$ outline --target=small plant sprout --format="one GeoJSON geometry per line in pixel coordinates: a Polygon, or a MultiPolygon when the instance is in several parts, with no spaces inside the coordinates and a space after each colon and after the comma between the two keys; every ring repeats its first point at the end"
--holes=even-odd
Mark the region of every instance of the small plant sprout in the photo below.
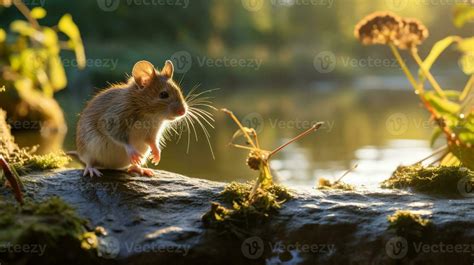
{"type": "Polygon", "coordinates": [[[354,171],[358,166],[358,164],[356,164],[342,174],[336,181],[332,182],[329,180],[325,178],[319,178],[318,185],[317,189],[331,189],[350,190],[354,190],[353,186],[343,182],[342,183],[342,179],[354,171]]]}
{"type": "Polygon", "coordinates": [[[229,115],[234,122],[238,125],[239,129],[233,135],[230,145],[242,149],[248,150],[249,154],[246,163],[251,169],[259,171],[259,176],[249,196],[250,201],[253,198],[259,188],[266,190],[274,183],[269,164],[270,159],[279,152],[292,143],[306,136],[311,133],[316,131],[325,123],[319,122],[315,124],[310,128],[278,147],[272,151],[261,149],[256,131],[252,128],[244,127],[232,112],[226,109],[222,109],[222,111],[229,115]],[[243,135],[246,141],[249,146],[241,145],[235,143],[232,141],[243,135]]]}
{"type": "Polygon", "coordinates": [[[14,193],[15,199],[21,204],[23,204],[23,197],[21,189],[22,188],[22,184],[18,175],[14,168],[10,166],[3,156],[0,155],[0,168],[1,168],[6,179],[6,186],[7,186],[11,187],[14,193]]]}

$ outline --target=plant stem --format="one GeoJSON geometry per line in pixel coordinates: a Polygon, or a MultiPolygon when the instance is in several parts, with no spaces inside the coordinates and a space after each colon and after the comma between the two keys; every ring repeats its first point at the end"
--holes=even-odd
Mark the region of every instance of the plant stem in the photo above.
{"type": "Polygon", "coordinates": [[[226,113],[232,118],[244,135],[249,143],[251,144],[253,148],[257,148],[252,139],[248,134],[244,128],[244,127],[236,117],[233,113],[232,111],[226,109],[222,109],[220,110],[226,113]]]}
{"type": "Polygon", "coordinates": [[[35,29],[38,30],[40,29],[40,26],[37,20],[31,16],[29,8],[21,1],[20,1],[16,0],[18,1],[13,1],[13,3],[15,6],[24,16],[35,29]]]}
{"type": "Polygon", "coordinates": [[[416,92],[417,92],[420,94],[424,93],[423,88],[420,86],[418,84],[411,73],[402,57],[401,56],[398,50],[395,46],[394,44],[390,43],[389,45],[391,49],[391,50],[398,62],[403,71],[416,92]]]}
{"type": "Polygon", "coordinates": [[[460,101],[462,101],[467,98],[468,95],[474,85],[474,74],[473,74],[468,81],[464,89],[463,90],[462,94],[460,96],[460,101]]]}
{"type": "Polygon", "coordinates": [[[319,129],[324,123],[322,122],[318,122],[318,123],[312,126],[312,127],[305,131],[301,133],[284,144],[275,149],[268,155],[268,159],[270,159],[270,157],[274,155],[290,144],[302,138],[310,133],[311,133],[319,129]]]}
{"type": "Polygon", "coordinates": [[[418,50],[414,48],[412,49],[411,50],[411,54],[414,59],[419,66],[424,75],[425,76],[436,91],[442,98],[446,99],[446,97],[445,93],[438,83],[432,75],[429,70],[426,69],[417,51],[418,50]]]}

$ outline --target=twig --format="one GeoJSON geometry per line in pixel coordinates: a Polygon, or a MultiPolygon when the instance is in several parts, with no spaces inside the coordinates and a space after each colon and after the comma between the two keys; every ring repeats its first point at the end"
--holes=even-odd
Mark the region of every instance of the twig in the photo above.
{"type": "Polygon", "coordinates": [[[277,148],[270,152],[269,156],[268,154],[268,159],[270,159],[270,157],[274,155],[290,144],[298,140],[315,131],[319,129],[324,123],[325,122],[319,122],[317,123],[307,130],[303,132],[277,148]]]}

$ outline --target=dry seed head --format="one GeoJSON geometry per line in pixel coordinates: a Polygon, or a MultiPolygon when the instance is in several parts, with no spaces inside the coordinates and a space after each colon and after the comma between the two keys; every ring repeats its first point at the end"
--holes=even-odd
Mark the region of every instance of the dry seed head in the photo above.
{"type": "Polygon", "coordinates": [[[428,37],[429,33],[428,29],[419,20],[412,18],[407,18],[402,20],[404,26],[400,30],[398,38],[398,42],[397,46],[401,49],[408,49],[413,48],[421,44],[428,37]]]}
{"type": "Polygon", "coordinates": [[[246,162],[249,167],[254,170],[259,170],[260,168],[260,164],[262,163],[263,157],[262,153],[256,150],[254,150],[250,152],[248,157],[247,158],[246,162]]]}
{"type": "Polygon", "coordinates": [[[355,30],[355,37],[359,39],[364,45],[383,44],[393,43],[397,44],[398,40],[398,34],[403,25],[402,19],[398,16],[390,12],[376,12],[369,15],[364,18],[356,25],[355,30]]]}

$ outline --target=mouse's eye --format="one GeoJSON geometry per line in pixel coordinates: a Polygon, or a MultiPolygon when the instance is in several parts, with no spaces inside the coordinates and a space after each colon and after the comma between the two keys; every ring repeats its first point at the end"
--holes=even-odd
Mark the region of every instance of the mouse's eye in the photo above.
{"type": "Polygon", "coordinates": [[[160,99],[165,99],[169,97],[169,93],[165,91],[164,91],[160,93],[159,96],[160,99]]]}

